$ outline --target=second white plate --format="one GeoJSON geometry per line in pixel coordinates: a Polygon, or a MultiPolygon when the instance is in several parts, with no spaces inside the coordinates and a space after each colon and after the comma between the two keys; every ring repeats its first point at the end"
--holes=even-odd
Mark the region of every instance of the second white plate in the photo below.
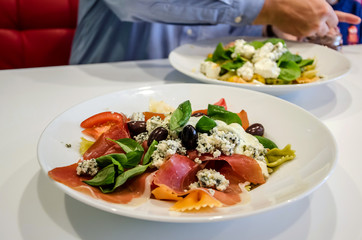
{"type": "Polygon", "coordinates": [[[343,55],[341,53],[324,46],[308,43],[286,41],[287,46],[292,53],[298,53],[304,58],[315,58],[317,62],[317,68],[319,73],[325,77],[318,81],[306,84],[282,85],[261,85],[244,84],[222,81],[209,78],[200,72],[200,65],[206,58],[208,54],[213,52],[219,42],[226,44],[236,39],[244,39],[247,41],[263,39],[261,38],[241,37],[237,37],[229,37],[207,40],[200,41],[190,44],[186,44],[179,47],[172,51],[169,56],[170,63],[175,69],[188,76],[205,83],[218,84],[244,88],[258,91],[274,95],[280,95],[290,93],[299,90],[328,83],[341,77],[348,73],[351,67],[349,60],[343,55]]]}

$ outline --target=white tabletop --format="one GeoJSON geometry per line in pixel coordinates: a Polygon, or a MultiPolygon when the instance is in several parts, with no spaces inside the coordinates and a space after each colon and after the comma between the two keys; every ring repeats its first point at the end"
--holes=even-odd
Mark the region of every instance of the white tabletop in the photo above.
{"type": "Polygon", "coordinates": [[[198,82],[179,73],[172,68],[167,60],[162,60],[41,68],[0,71],[0,170],[0,239],[182,239],[307,239],[362,239],[362,155],[358,152],[361,147],[362,125],[362,81],[361,76],[362,46],[345,46],[343,52],[352,62],[353,67],[350,73],[343,78],[325,85],[287,95],[281,97],[306,109],[323,121],[336,138],[339,155],[337,167],[328,181],[310,195],[285,207],[257,215],[240,219],[209,223],[167,223],[146,221],[119,216],[90,207],[66,195],[52,184],[50,179],[41,171],[37,158],[37,142],[46,125],[58,115],[72,106],[90,98],[119,90],[150,85],[176,83],[180,82],[193,83],[198,82]]]}

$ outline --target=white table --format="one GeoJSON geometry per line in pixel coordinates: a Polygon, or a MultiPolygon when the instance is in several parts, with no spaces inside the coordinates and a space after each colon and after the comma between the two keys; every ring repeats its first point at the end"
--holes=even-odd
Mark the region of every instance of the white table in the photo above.
{"type": "Polygon", "coordinates": [[[41,68],[0,71],[0,221],[0,239],[165,239],[277,239],[296,240],[315,239],[319,240],[330,239],[362,239],[362,155],[359,151],[362,147],[361,142],[362,130],[362,46],[344,47],[343,52],[353,63],[352,71],[344,78],[325,85],[283,96],[283,98],[304,108],[320,118],[330,129],[336,138],[339,150],[339,161],[333,174],[324,185],[307,197],[281,208],[258,215],[245,218],[221,222],[189,224],[151,222],[119,216],[90,207],[66,195],[53,185],[50,180],[41,170],[37,160],[37,142],[42,132],[49,122],[61,113],[72,106],[90,98],[110,92],[149,85],[176,83],[180,82],[195,83],[197,82],[179,73],[170,66],[168,60],[162,60],[41,68]]]}

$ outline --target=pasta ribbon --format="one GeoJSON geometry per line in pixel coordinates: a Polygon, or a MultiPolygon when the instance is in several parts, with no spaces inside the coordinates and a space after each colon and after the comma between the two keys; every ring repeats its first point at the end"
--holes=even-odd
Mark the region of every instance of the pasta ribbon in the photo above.
{"type": "Polygon", "coordinates": [[[295,158],[295,150],[292,150],[290,144],[288,144],[282,149],[274,148],[267,152],[266,157],[267,162],[267,166],[273,168],[279,166],[284,163],[284,162],[289,161],[295,158]]]}
{"type": "Polygon", "coordinates": [[[222,203],[211,196],[203,190],[199,189],[198,189],[191,191],[186,197],[176,202],[170,209],[170,210],[177,211],[181,211],[181,212],[193,210],[198,210],[201,208],[211,207],[210,208],[216,207],[220,207],[223,205],[222,203]]]}
{"type": "Polygon", "coordinates": [[[178,194],[174,192],[169,188],[164,185],[160,185],[159,187],[155,188],[152,192],[156,199],[163,200],[172,200],[177,201],[183,199],[183,198],[178,196],[178,194]]]}

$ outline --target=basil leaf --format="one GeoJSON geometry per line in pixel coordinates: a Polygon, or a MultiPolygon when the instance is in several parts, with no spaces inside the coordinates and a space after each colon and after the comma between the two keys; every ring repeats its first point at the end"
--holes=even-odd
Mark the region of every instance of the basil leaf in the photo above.
{"type": "Polygon", "coordinates": [[[114,191],[117,188],[122,185],[129,179],[136,176],[141,174],[145,172],[149,165],[149,164],[147,165],[139,165],[135,167],[124,172],[117,177],[114,185],[113,188],[101,187],[100,188],[103,193],[110,193],[114,191]]]}
{"type": "Polygon", "coordinates": [[[134,151],[126,153],[127,158],[127,162],[123,164],[124,167],[128,169],[132,168],[139,164],[142,158],[144,151],[134,151]]]}
{"type": "Polygon", "coordinates": [[[121,153],[112,153],[114,154],[110,154],[99,157],[96,159],[97,163],[98,166],[102,168],[107,166],[108,165],[113,163],[113,160],[115,160],[122,164],[126,163],[127,162],[127,158],[125,154],[121,153]]]}
{"type": "Polygon", "coordinates": [[[259,41],[255,41],[257,40],[253,41],[252,41],[248,43],[248,44],[252,46],[256,49],[262,48],[261,47],[265,44],[263,42],[259,41]]]}
{"type": "Polygon", "coordinates": [[[296,62],[291,61],[285,62],[283,61],[279,66],[281,70],[279,75],[278,78],[287,81],[291,81],[296,79],[301,76],[301,71],[299,67],[296,62]]]}
{"type": "Polygon", "coordinates": [[[314,63],[314,59],[304,59],[302,60],[298,63],[297,63],[300,68],[310,65],[312,65],[314,63]]]}
{"type": "Polygon", "coordinates": [[[278,148],[278,147],[274,142],[267,138],[261,136],[255,135],[253,136],[256,137],[258,140],[264,147],[265,148],[271,149],[278,148]]]}
{"type": "Polygon", "coordinates": [[[97,186],[113,184],[115,179],[115,169],[114,164],[111,164],[107,166],[99,171],[93,179],[85,181],[82,181],[85,183],[92,186],[97,186]]]}
{"type": "Polygon", "coordinates": [[[134,151],[144,151],[143,147],[136,141],[130,138],[124,138],[116,140],[108,139],[116,143],[127,153],[134,151]]]}
{"type": "Polygon", "coordinates": [[[159,143],[155,140],[153,140],[153,141],[149,147],[145,155],[144,154],[143,163],[141,164],[145,165],[149,163],[151,159],[151,157],[153,153],[156,149],[156,145],[159,143]]]}
{"type": "Polygon", "coordinates": [[[117,166],[117,170],[119,170],[115,172],[117,172],[117,175],[123,172],[124,170],[123,165],[122,167],[121,163],[116,160],[112,158],[112,163],[113,163],[116,168],[117,166]]]}
{"type": "Polygon", "coordinates": [[[210,131],[212,129],[217,125],[215,121],[212,119],[208,117],[204,116],[202,116],[197,123],[195,127],[198,132],[206,133],[210,131]]]}
{"type": "Polygon", "coordinates": [[[191,116],[192,112],[191,104],[189,100],[187,100],[179,105],[177,109],[172,113],[170,121],[170,130],[178,130],[187,123],[191,116]]]}
{"type": "Polygon", "coordinates": [[[208,106],[207,115],[211,118],[215,120],[219,120],[223,121],[228,124],[235,123],[242,125],[240,117],[235,113],[225,110],[225,108],[224,107],[210,104],[208,106]]]}

